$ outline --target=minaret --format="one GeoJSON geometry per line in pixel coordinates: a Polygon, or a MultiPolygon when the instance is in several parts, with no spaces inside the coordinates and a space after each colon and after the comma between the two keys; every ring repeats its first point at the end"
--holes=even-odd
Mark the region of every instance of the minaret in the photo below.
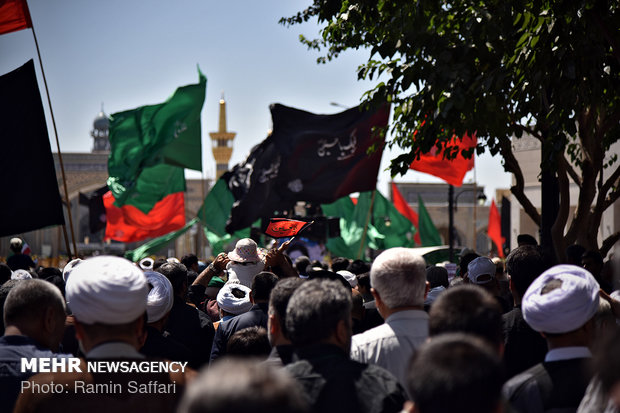
{"type": "Polygon", "coordinates": [[[223,93],[220,101],[219,128],[218,132],[213,132],[209,133],[213,143],[212,148],[213,153],[216,163],[216,181],[225,172],[228,170],[228,163],[232,154],[232,142],[237,133],[231,132],[227,132],[226,119],[226,104],[223,93]]]}
{"type": "Polygon", "coordinates": [[[92,150],[93,153],[110,152],[109,131],[109,121],[108,116],[104,113],[103,108],[103,103],[102,103],[100,112],[95,119],[93,123],[93,129],[91,132],[91,137],[94,138],[94,144],[92,150]]]}

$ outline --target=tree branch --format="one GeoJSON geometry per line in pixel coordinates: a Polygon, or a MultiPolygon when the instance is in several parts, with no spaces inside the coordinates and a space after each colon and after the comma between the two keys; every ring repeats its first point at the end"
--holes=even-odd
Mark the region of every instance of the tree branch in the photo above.
{"type": "Polygon", "coordinates": [[[620,239],[620,232],[616,232],[608,237],[604,240],[599,251],[604,258],[607,254],[608,254],[610,250],[620,239]]]}
{"type": "Polygon", "coordinates": [[[500,144],[500,152],[504,160],[504,168],[506,172],[513,173],[516,183],[511,189],[512,194],[516,197],[526,213],[534,222],[534,223],[540,227],[541,223],[541,216],[524,192],[524,179],[522,171],[513,153],[510,140],[507,139],[500,144]]]}
{"type": "Polygon", "coordinates": [[[563,154],[560,158],[560,163],[562,163],[564,168],[565,168],[567,173],[574,182],[581,188],[582,184],[582,181],[581,176],[579,176],[575,170],[565,157],[563,154]]]}
{"type": "MultiPolygon", "coordinates": [[[[565,252],[567,244],[571,240],[567,240],[564,236],[564,231],[568,218],[570,206],[570,199],[569,182],[565,166],[566,162],[558,161],[557,177],[560,195],[559,208],[558,214],[554,223],[551,229],[551,233],[556,256],[559,262],[565,262],[566,260],[565,252]]],[[[563,155],[560,154],[558,157],[564,159],[563,155]]]]}

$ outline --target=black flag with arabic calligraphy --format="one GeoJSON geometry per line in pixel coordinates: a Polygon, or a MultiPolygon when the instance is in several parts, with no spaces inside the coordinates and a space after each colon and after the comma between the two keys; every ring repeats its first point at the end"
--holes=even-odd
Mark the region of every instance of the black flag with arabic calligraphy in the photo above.
{"type": "Polygon", "coordinates": [[[389,108],[386,104],[377,110],[363,110],[357,107],[332,115],[320,115],[274,103],[270,106],[274,131],[262,142],[253,148],[247,159],[222,176],[235,200],[226,227],[228,234],[248,227],[258,219],[273,216],[273,212],[290,209],[297,201],[321,203],[330,203],[351,193],[375,189],[385,140],[378,131],[387,125],[389,117],[389,108]],[[377,149],[371,154],[366,153],[372,145],[377,149]]]}

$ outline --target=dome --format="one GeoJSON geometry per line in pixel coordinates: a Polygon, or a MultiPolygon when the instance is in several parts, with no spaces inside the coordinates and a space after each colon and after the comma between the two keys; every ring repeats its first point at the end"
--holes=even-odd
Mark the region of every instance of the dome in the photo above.
{"type": "Polygon", "coordinates": [[[93,125],[94,129],[103,130],[107,130],[109,127],[109,120],[106,114],[102,111],[97,115],[97,116],[94,121],[93,125]]]}

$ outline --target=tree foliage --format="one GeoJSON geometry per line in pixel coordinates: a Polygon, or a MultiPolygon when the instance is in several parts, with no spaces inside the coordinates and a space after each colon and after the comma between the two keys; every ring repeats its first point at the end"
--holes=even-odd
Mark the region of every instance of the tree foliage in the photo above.
{"type": "MultiPolygon", "coordinates": [[[[554,227],[554,243],[561,258],[566,244],[578,242],[589,248],[597,247],[596,233],[602,214],[620,195],[617,183],[620,173],[615,157],[604,157],[620,131],[620,4],[616,1],[565,0],[561,1],[446,0],[442,1],[366,0],[314,0],[313,5],[291,17],[282,19],[281,23],[291,25],[314,19],[321,25],[320,39],[300,38],[308,47],[322,51],[319,62],[327,62],[348,49],[368,49],[368,60],[359,66],[357,77],[377,82],[363,97],[367,104],[390,101],[395,112],[388,145],[404,148],[408,151],[392,160],[390,168],[393,175],[406,173],[412,161],[435,146],[445,146],[454,134],[461,136],[468,131],[476,131],[479,154],[487,150],[502,157],[504,169],[514,174],[516,183],[511,189],[530,217],[540,225],[540,214],[524,193],[523,175],[513,153],[512,140],[527,134],[541,141],[545,149],[541,165],[557,171],[562,206],[554,227]],[[565,229],[569,213],[568,191],[570,179],[580,187],[578,205],[569,228],[565,229]]],[[[448,146],[444,156],[454,157],[460,149],[448,146]]]]}

